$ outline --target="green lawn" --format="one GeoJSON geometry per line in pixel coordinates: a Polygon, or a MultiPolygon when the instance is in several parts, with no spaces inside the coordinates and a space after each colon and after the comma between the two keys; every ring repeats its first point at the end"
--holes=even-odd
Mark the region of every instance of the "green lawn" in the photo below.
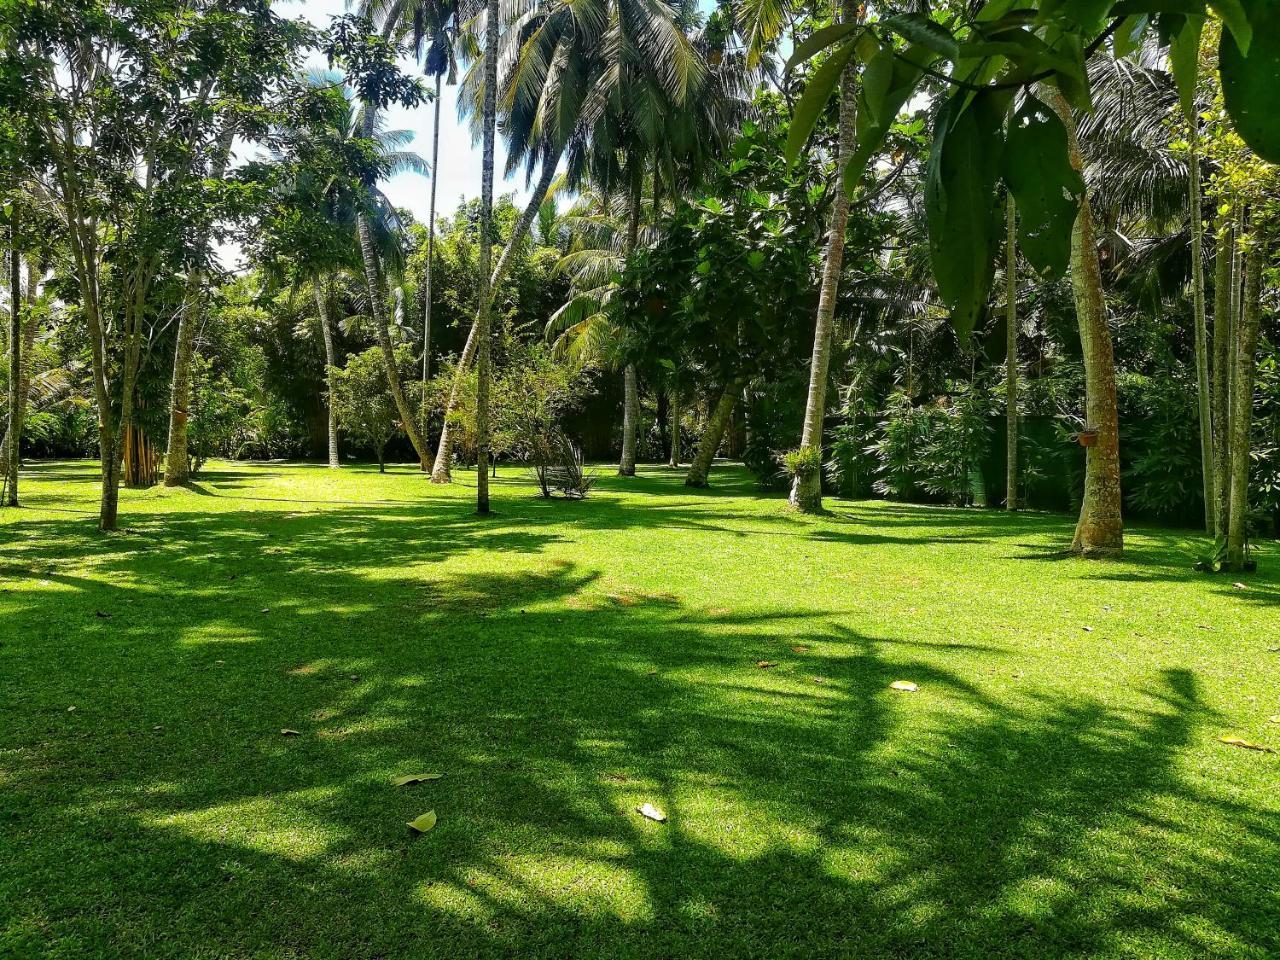
{"type": "Polygon", "coordinates": [[[585,503],[538,500],[523,470],[503,471],[490,520],[472,515],[473,474],[444,489],[411,471],[216,463],[192,489],[124,493],[121,535],[95,534],[96,473],[89,463],[42,464],[24,474],[25,509],[0,512],[0,953],[15,958],[472,958],[1275,957],[1280,955],[1280,756],[1220,744],[1224,734],[1280,747],[1280,554],[1269,545],[1246,587],[1189,572],[1194,537],[1133,529],[1124,563],[1055,558],[1071,527],[1066,517],[836,501],[828,518],[798,518],[736,471],[717,469],[710,493],[687,492],[674,472],[654,469],[629,482],[607,477],[585,503]],[[404,822],[434,808],[436,830],[411,837],[404,822]],[[396,774],[442,772],[439,782],[395,788],[396,774]],[[647,800],[670,814],[660,825],[633,812],[647,800]],[[916,694],[890,690],[897,679],[919,684],[916,694]]]}

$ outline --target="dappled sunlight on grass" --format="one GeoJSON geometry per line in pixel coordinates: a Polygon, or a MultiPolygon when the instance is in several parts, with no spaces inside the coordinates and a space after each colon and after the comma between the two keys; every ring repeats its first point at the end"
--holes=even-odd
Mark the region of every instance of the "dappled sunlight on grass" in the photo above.
{"type": "Polygon", "coordinates": [[[1047,559],[1070,534],[1068,517],[838,502],[829,518],[795,517],[736,470],[718,470],[710,496],[687,492],[674,471],[647,470],[633,482],[607,477],[587,502],[568,504],[537,500],[522,470],[503,473],[490,520],[473,516],[467,484],[435,488],[412,469],[330,471],[315,466],[215,464],[193,490],[127,491],[120,536],[94,534],[88,465],[42,465],[23,479],[30,507],[0,514],[0,825],[0,956],[591,957],[1266,957],[1280,953],[1274,893],[1280,883],[1278,759],[1218,743],[1224,732],[1280,746],[1280,702],[1280,578],[1271,552],[1244,589],[1189,573],[1190,537],[1133,530],[1129,558],[1106,564],[1047,559]],[[403,824],[431,808],[441,817],[431,834],[412,838],[403,824]],[[444,779],[399,789],[393,776],[436,770],[444,779]],[[661,825],[634,813],[646,801],[668,813],[661,825]]]}

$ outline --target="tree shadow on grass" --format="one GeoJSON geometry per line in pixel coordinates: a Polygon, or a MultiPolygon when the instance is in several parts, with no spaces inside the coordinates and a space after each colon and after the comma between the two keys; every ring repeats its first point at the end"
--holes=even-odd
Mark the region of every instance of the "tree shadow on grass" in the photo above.
{"type": "MultiPolygon", "coordinates": [[[[4,576],[14,577],[0,676],[0,952],[19,957],[712,957],[1270,957],[1280,951],[1274,890],[1280,881],[1280,830],[1273,812],[1242,802],[1205,757],[1217,723],[1187,671],[1151,669],[1120,706],[1085,691],[1027,685],[999,700],[968,676],[957,646],[863,633],[825,612],[702,611],[669,594],[601,593],[603,570],[542,557],[568,514],[535,502],[508,505],[509,526],[475,520],[461,503],[287,513],[244,511],[137,514],[131,536],[99,538],[78,521],[24,522],[4,576]],[[431,807],[442,817],[433,833],[413,839],[401,824],[431,807]],[[397,790],[393,774],[442,771],[439,782],[397,790]],[[654,825],[633,812],[647,800],[671,816],[654,825]],[[920,684],[916,695],[887,689],[903,677],[920,684]],[[493,554],[505,562],[477,569],[471,557],[493,554]]],[[[748,523],[670,507],[661,513],[712,530],[748,523]]],[[[624,507],[602,502],[576,514],[594,531],[624,507]]]]}

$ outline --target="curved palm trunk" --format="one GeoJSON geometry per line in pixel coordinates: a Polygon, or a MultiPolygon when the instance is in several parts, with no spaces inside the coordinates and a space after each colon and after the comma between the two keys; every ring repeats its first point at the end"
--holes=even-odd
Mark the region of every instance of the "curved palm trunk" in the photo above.
{"type": "MultiPolygon", "coordinates": [[[[491,330],[492,288],[490,272],[492,264],[491,240],[497,110],[497,57],[499,34],[499,0],[486,0],[484,42],[485,57],[482,126],[482,180],[479,225],[480,235],[478,264],[480,275],[476,328],[478,341],[476,416],[477,478],[476,498],[477,514],[486,515],[490,512],[489,481],[488,475],[490,434],[489,413],[489,395],[491,371],[491,330]]],[[[517,241],[513,236],[508,246],[514,246],[517,241]]]]}
{"type": "Polygon", "coordinates": [[[1201,184],[1198,145],[1199,130],[1194,128],[1190,132],[1190,155],[1189,204],[1191,235],[1192,279],[1195,350],[1205,528],[1211,535],[1215,528],[1215,491],[1214,444],[1203,267],[1203,225],[1201,207],[1201,184]]]}
{"type": "Polygon", "coordinates": [[[709,485],[709,472],[716,453],[719,448],[741,390],[741,384],[731,383],[726,386],[712,411],[699,442],[698,450],[690,466],[685,482],[686,486],[704,488],[709,485]]]}
{"type": "Polygon", "coordinates": [[[1215,240],[1215,293],[1213,331],[1213,375],[1212,392],[1214,489],[1215,493],[1213,533],[1219,538],[1226,538],[1229,519],[1229,462],[1231,351],[1235,325],[1234,282],[1235,236],[1233,225],[1229,216],[1220,219],[1215,240]]]}
{"type": "MultiPolygon", "coordinates": [[[[453,438],[449,420],[460,402],[466,375],[475,357],[478,344],[477,334],[478,324],[473,322],[455,371],[444,413],[444,420],[431,475],[432,483],[451,483],[453,438]]],[[[492,273],[489,285],[489,299],[493,296],[508,272],[519,244],[527,234],[555,176],[555,163],[548,158],[528,203],[514,227],[508,242],[504,248],[492,273]]]]}
{"type": "Polygon", "coordinates": [[[377,342],[383,356],[389,387],[403,427],[424,469],[428,461],[428,452],[407,399],[391,342],[386,311],[379,274],[377,254],[373,245],[371,229],[364,212],[357,215],[357,228],[370,306],[377,342]]]}
{"type": "MultiPolygon", "coordinates": [[[[833,202],[816,319],[807,398],[800,448],[815,448],[821,453],[834,314],[843,259],[850,199],[842,184],[844,166],[854,150],[854,128],[856,104],[856,66],[851,62],[840,77],[841,97],[839,107],[837,162],[835,172],[835,197],[833,202]]],[[[803,512],[816,512],[822,510],[822,470],[798,472],[793,480],[788,502],[792,507],[803,512]]],[[[841,21],[851,22],[858,17],[857,6],[850,0],[842,0],[841,21]]]]}
{"type": "Polygon", "coordinates": [[[1006,451],[1007,458],[1006,475],[1006,510],[1015,512],[1018,508],[1017,494],[1019,421],[1017,404],[1018,390],[1017,343],[1017,272],[1016,213],[1014,200],[1011,193],[1006,199],[1006,261],[1005,265],[1006,325],[1006,393],[1005,397],[1007,438],[1006,451]]]}
{"type": "Polygon", "coordinates": [[[441,74],[436,74],[435,91],[429,208],[427,258],[424,273],[423,337],[421,371],[420,427],[425,438],[427,432],[427,385],[429,377],[433,296],[433,283],[437,184],[440,126],[441,74]]]}
{"type": "Polygon", "coordinates": [[[1252,409],[1260,312],[1261,274],[1264,253],[1260,239],[1247,253],[1244,274],[1243,302],[1236,339],[1231,404],[1230,451],[1230,503],[1226,563],[1228,569],[1238,571],[1244,569],[1247,532],[1249,470],[1251,446],[1252,409]]]}
{"type": "MultiPolygon", "coordinates": [[[[1097,433],[1095,444],[1087,448],[1084,498],[1071,549],[1085,557],[1117,556],[1123,550],[1123,537],[1116,382],[1112,341],[1107,322],[1101,272],[1090,202],[1086,193],[1082,199],[1072,234],[1070,267],[1085,369],[1087,425],[1097,433]]],[[[1059,116],[1066,129],[1070,162],[1077,171],[1084,172],[1084,163],[1078,140],[1076,123],[1069,106],[1056,88],[1040,84],[1042,97],[1059,116]]]]}
{"type": "Polygon", "coordinates": [[[319,278],[313,278],[312,282],[314,297],[321,328],[326,360],[328,457],[329,468],[336,469],[340,467],[337,414],[334,400],[336,393],[336,353],[329,311],[328,292],[327,288],[322,290],[319,278]]]}

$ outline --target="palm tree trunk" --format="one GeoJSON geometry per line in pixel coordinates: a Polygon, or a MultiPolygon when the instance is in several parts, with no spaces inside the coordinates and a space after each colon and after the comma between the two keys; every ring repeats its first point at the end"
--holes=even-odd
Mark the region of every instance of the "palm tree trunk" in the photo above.
{"type": "Polygon", "coordinates": [[[21,256],[18,247],[20,216],[18,206],[15,202],[11,219],[10,270],[10,295],[8,408],[9,414],[7,454],[7,469],[4,479],[6,505],[15,507],[19,505],[18,486],[19,449],[22,427],[18,418],[22,377],[23,338],[21,317],[22,313],[21,256]]]}
{"type": "Polygon", "coordinates": [[[440,128],[441,74],[437,73],[435,80],[435,90],[429,209],[427,256],[424,273],[424,315],[421,372],[420,427],[425,438],[427,432],[427,385],[429,377],[433,294],[434,251],[436,226],[435,219],[440,128]]]}
{"type": "Polygon", "coordinates": [[[1249,504],[1248,497],[1253,395],[1256,370],[1256,352],[1260,316],[1261,274],[1264,252],[1261,237],[1246,253],[1242,310],[1236,341],[1234,375],[1231,400],[1232,416],[1230,431],[1230,497],[1226,565],[1228,569],[1238,571],[1244,568],[1249,504]]]}
{"type": "Polygon", "coordinates": [[[678,391],[672,390],[669,394],[670,422],[670,450],[669,467],[678,468],[680,464],[681,454],[681,443],[680,432],[682,417],[682,408],[678,391]]]}
{"type": "Polygon", "coordinates": [[[1006,197],[1006,261],[1005,265],[1006,325],[1006,383],[1005,404],[1007,441],[1006,446],[1007,461],[1006,470],[1006,510],[1015,512],[1019,507],[1017,494],[1019,423],[1017,400],[1018,396],[1017,318],[1017,259],[1015,202],[1011,193],[1006,197]]]}
{"type": "Polygon", "coordinates": [[[1203,266],[1203,224],[1201,208],[1201,184],[1199,160],[1198,127],[1190,131],[1190,160],[1189,204],[1191,235],[1192,278],[1195,348],[1205,530],[1212,535],[1215,527],[1214,444],[1203,266]]]}
{"type": "MultiPolygon", "coordinates": [[[[460,402],[467,373],[476,355],[478,323],[473,323],[455,371],[444,413],[444,420],[431,475],[432,483],[450,483],[451,477],[453,438],[449,420],[460,402]]],[[[528,203],[514,227],[493,271],[489,284],[490,300],[505,278],[520,243],[527,234],[555,176],[555,162],[548,158],[528,203]]]]}
{"type": "Polygon", "coordinates": [[[1215,240],[1215,296],[1213,330],[1212,434],[1214,443],[1213,462],[1215,499],[1213,533],[1218,538],[1226,538],[1229,518],[1229,441],[1231,361],[1231,344],[1234,338],[1234,305],[1233,286],[1235,251],[1235,234],[1230,216],[1220,218],[1215,240]]]}
{"type": "Polygon", "coordinates": [[[688,472],[685,482],[686,486],[704,488],[709,485],[709,471],[718,450],[741,390],[741,385],[737,383],[729,383],[724,389],[712,411],[699,442],[698,450],[688,472]]]}
{"type": "MultiPolygon", "coordinates": [[[[624,410],[622,434],[622,447],[618,472],[619,476],[634,476],[636,465],[636,448],[639,411],[637,372],[634,364],[628,363],[624,370],[624,410]]],[[[642,170],[635,164],[633,169],[629,200],[628,227],[623,254],[623,263],[627,261],[634,251],[637,244],[640,215],[642,170]]]]}
{"type": "Polygon", "coordinates": [[[375,334],[378,344],[383,356],[389,387],[403,427],[424,469],[428,461],[428,452],[405,393],[390,336],[376,250],[374,248],[371,229],[365,214],[361,212],[357,216],[357,229],[375,334]]]}
{"type": "MultiPolygon", "coordinates": [[[[499,0],[487,0],[484,36],[484,80],[482,122],[482,180],[479,223],[479,262],[480,284],[476,325],[478,343],[476,413],[477,479],[476,497],[477,513],[486,516],[490,511],[488,466],[490,437],[489,396],[491,369],[491,282],[492,251],[491,242],[497,110],[497,69],[499,30],[499,0]]],[[[513,236],[507,245],[512,247],[517,240],[513,236]]]]}
{"type": "Polygon", "coordinates": [[[318,277],[313,277],[312,282],[314,297],[321,328],[326,360],[328,459],[328,464],[331,469],[340,469],[340,459],[338,439],[338,425],[335,402],[337,372],[337,361],[329,307],[328,286],[322,287],[318,277]]]}
{"type": "MultiPolygon", "coordinates": [[[[172,487],[189,482],[190,460],[188,450],[188,429],[191,383],[191,367],[194,351],[195,335],[203,289],[204,271],[197,265],[190,270],[179,316],[171,388],[168,440],[164,478],[165,486],[172,487]]],[[[236,124],[228,122],[219,138],[211,172],[213,179],[220,180],[225,173],[234,139],[236,124]]],[[[201,239],[201,254],[207,249],[207,237],[201,239]]]]}
{"type": "MultiPolygon", "coordinates": [[[[1070,268],[1085,369],[1086,411],[1087,426],[1096,432],[1096,442],[1087,448],[1084,496],[1071,550],[1085,557],[1119,556],[1123,548],[1123,536],[1116,380],[1112,342],[1107,320],[1100,263],[1090,201],[1087,194],[1082,198],[1072,234],[1070,268]]],[[[1077,171],[1084,173],[1084,161],[1079,145],[1075,120],[1069,105],[1056,88],[1043,84],[1038,87],[1045,102],[1058,114],[1066,129],[1070,162],[1077,171]]]]}
{"type": "MultiPolygon", "coordinates": [[[[834,176],[834,195],[816,319],[807,398],[800,448],[815,448],[821,453],[834,314],[843,259],[849,208],[849,195],[842,185],[844,168],[854,149],[854,131],[856,104],[856,69],[852,61],[844,70],[840,83],[841,95],[839,107],[837,160],[834,176]]],[[[819,512],[822,508],[822,470],[796,472],[788,500],[792,507],[803,512],[819,512]]],[[[841,0],[841,18],[842,22],[853,22],[859,15],[859,8],[853,0],[841,0]]]]}

